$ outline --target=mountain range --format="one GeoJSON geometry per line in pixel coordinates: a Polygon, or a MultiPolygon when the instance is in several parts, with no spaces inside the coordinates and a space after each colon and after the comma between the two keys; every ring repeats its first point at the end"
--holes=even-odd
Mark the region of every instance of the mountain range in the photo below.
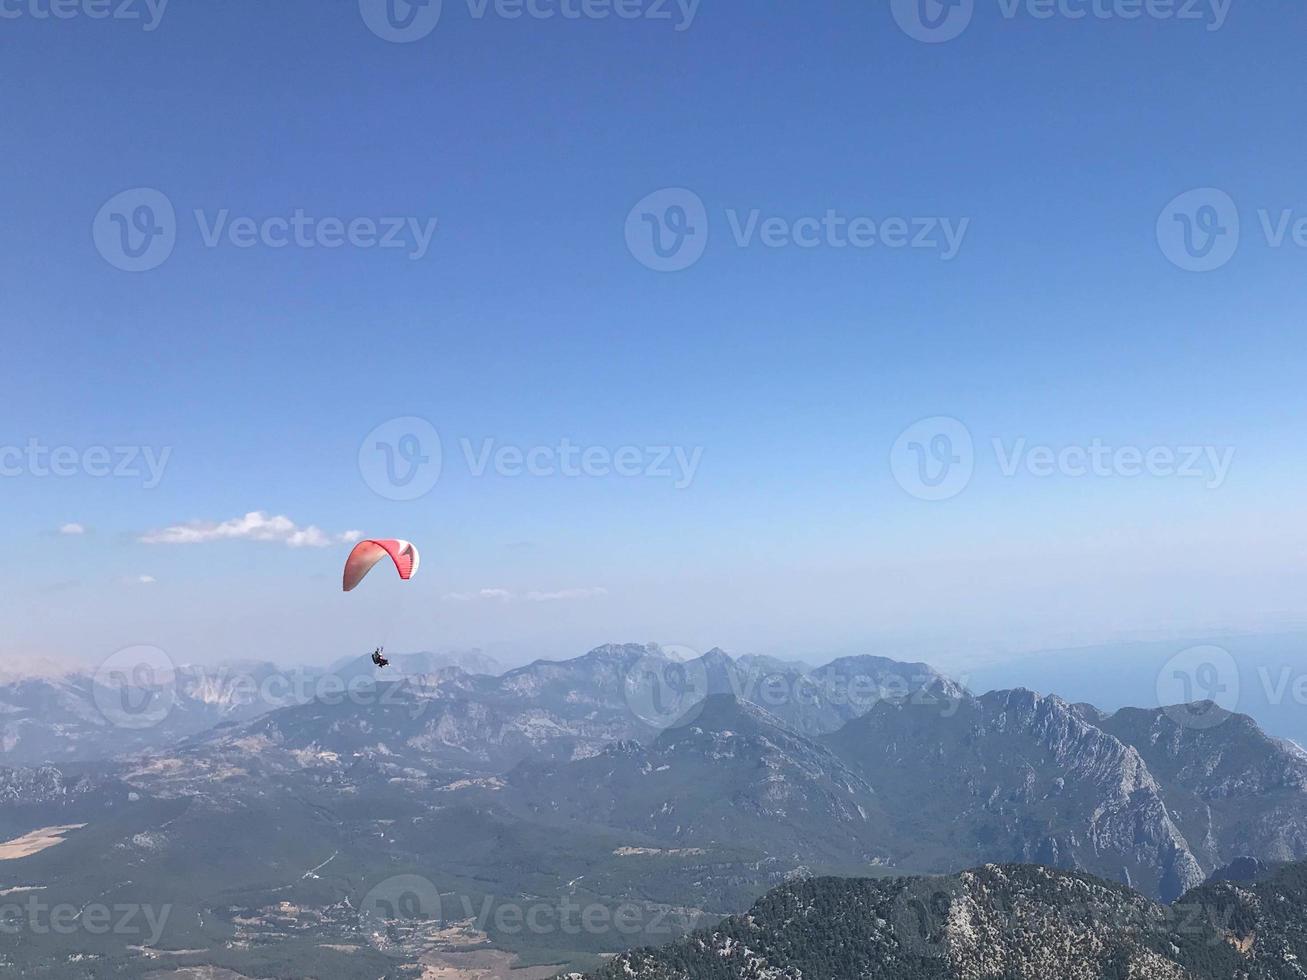
{"type": "Polygon", "coordinates": [[[176,968],[223,967],[244,976],[271,976],[291,963],[312,963],[320,976],[402,976],[410,965],[449,968],[496,953],[527,969],[581,968],[642,941],[654,945],[748,907],[770,889],[817,876],[940,876],[968,867],[1043,866],[1056,882],[1098,880],[1109,893],[1163,909],[1215,873],[1245,858],[1255,875],[1307,857],[1307,753],[1212,705],[1105,711],[1020,689],[975,695],[927,666],[869,657],[838,660],[821,668],[713,651],[684,664],[653,645],[603,646],[570,661],[541,661],[495,676],[429,656],[398,657],[380,674],[362,657],[288,685],[266,664],[222,675],[257,679],[237,684],[185,673],[164,691],[117,690],[107,713],[90,677],[21,682],[0,688],[7,733],[16,733],[0,771],[0,840],[69,825],[61,843],[0,863],[0,887],[84,902],[95,894],[173,910],[161,934],[145,953],[99,937],[32,933],[15,945],[0,931],[0,964],[51,977],[143,975],[165,954],[176,968]],[[412,930],[380,943],[360,915],[375,890],[413,879],[440,899],[439,930],[412,930]],[[641,912],[630,929],[513,929],[498,913],[533,905],[641,912]],[[168,703],[153,727],[112,725],[122,697],[134,705],[151,693],[168,703]]]}

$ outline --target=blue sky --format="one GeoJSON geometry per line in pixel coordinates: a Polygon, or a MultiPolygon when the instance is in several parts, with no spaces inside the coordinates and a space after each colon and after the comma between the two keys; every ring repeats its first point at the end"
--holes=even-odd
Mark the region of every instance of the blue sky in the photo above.
{"type": "Polygon", "coordinates": [[[480,646],[512,656],[577,653],[601,641],[634,639],[780,653],[1004,651],[1220,626],[1251,628],[1303,619],[1304,248],[1291,223],[1307,216],[1306,83],[1297,70],[1307,12],[1291,1],[1194,6],[1195,19],[1124,18],[1129,1],[1055,7],[978,0],[958,38],[926,44],[898,26],[889,3],[702,2],[694,9],[631,0],[636,19],[520,16],[446,0],[435,29],[405,44],[379,38],[355,2],[187,3],[123,8],[144,18],[45,17],[46,0],[13,0],[0,24],[0,64],[7,90],[0,144],[6,220],[0,224],[6,400],[2,446],[169,448],[162,479],[38,475],[20,461],[1,478],[0,539],[12,559],[0,574],[1,654],[98,660],[131,643],[158,644],[179,661],[243,655],[329,660],[385,640],[395,647],[480,646]],[[431,421],[444,451],[439,481],[417,501],[391,500],[360,472],[360,448],[373,428],[410,415],[431,421]],[[1196,475],[1003,471],[1002,459],[1032,447],[1092,447],[1115,448],[1205,450],[1229,466],[1196,475]],[[934,443],[893,450],[913,422],[958,419],[975,447],[971,477],[949,500],[922,500],[899,479],[934,443]],[[419,541],[425,566],[399,603],[392,581],[342,597],[337,582],[347,530],[419,541]],[[406,222],[400,248],[274,246],[275,230],[240,248],[231,222],[294,218],[406,222]],[[750,216],[783,230],[827,215],[934,229],[923,248],[737,241],[750,216]],[[473,452],[576,445],[609,459],[625,446],[640,476],[474,473],[461,441],[473,452]],[[671,187],[648,211],[671,232],[666,202],[702,204],[703,255],[678,272],[655,272],[624,232],[646,226],[638,201],[671,187]],[[1238,249],[1215,269],[1187,272],[1159,227],[1180,228],[1168,202],[1205,187],[1189,218],[1239,219],[1238,249]],[[144,187],[174,209],[171,252],[148,272],[123,271],[113,253],[114,220],[132,223],[144,187]],[[151,545],[149,532],[185,525],[211,538],[213,525],[255,512],[322,530],[323,547],[239,539],[151,545]],[[698,460],[688,481],[659,463],[664,447],[698,460]],[[964,231],[952,256],[936,245],[942,220],[964,231]],[[1289,215],[1282,242],[1264,232],[1289,215]]]}

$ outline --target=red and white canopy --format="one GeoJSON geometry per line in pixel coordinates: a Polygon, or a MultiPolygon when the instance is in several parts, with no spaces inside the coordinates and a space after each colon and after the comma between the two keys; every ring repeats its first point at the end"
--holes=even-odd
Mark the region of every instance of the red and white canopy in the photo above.
{"type": "Polygon", "coordinates": [[[343,577],[343,589],[347,592],[353,590],[382,558],[390,556],[402,580],[411,579],[417,572],[420,560],[419,552],[411,542],[399,539],[368,539],[359,542],[352,550],[346,562],[343,577]]]}

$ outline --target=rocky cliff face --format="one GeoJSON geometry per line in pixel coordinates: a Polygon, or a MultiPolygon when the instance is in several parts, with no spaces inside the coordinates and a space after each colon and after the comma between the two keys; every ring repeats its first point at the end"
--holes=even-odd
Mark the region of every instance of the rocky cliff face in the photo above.
{"type": "Polygon", "coordinates": [[[1246,716],[1230,714],[1211,704],[1204,713],[1202,725],[1185,724],[1188,709],[1124,709],[1098,722],[1101,728],[1137,750],[1161,786],[1173,814],[1200,860],[1208,867],[1217,867],[1248,853],[1270,861],[1293,861],[1307,853],[1307,754],[1289,742],[1267,736],[1246,716]]]}
{"type": "Polygon", "coordinates": [[[1083,719],[1083,714],[1061,700],[1022,690],[962,699],[950,715],[930,706],[908,704],[879,707],[825,740],[837,754],[860,769],[884,799],[906,813],[949,813],[948,821],[922,821],[904,861],[918,860],[930,867],[965,854],[972,860],[1031,861],[1058,867],[1084,869],[1137,886],[1146,892],[1171,899],[1204,879],[1204,872],[1168,811],[1160,787],[1137,751],[1083,719]]]}

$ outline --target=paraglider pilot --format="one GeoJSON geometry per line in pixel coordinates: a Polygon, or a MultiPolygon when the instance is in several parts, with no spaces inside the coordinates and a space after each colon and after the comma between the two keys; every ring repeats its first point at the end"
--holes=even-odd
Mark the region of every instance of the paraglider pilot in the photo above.
{"type": "MultiPolygon", "coordinates": [[[[417,573],[420,560],[418,549],[410,542],[400,539],[368,539],[357,542],[346,561],[342,581],[343,591],[349,592],[356,588],[373,567],[385,557],[389,555],[401,580],[409,580],[417,573]]],[[[389,662],[382,654],[384,647],[378,646],[371,656],[372,663],[379,668],[387,667],[389,662]]]]}

